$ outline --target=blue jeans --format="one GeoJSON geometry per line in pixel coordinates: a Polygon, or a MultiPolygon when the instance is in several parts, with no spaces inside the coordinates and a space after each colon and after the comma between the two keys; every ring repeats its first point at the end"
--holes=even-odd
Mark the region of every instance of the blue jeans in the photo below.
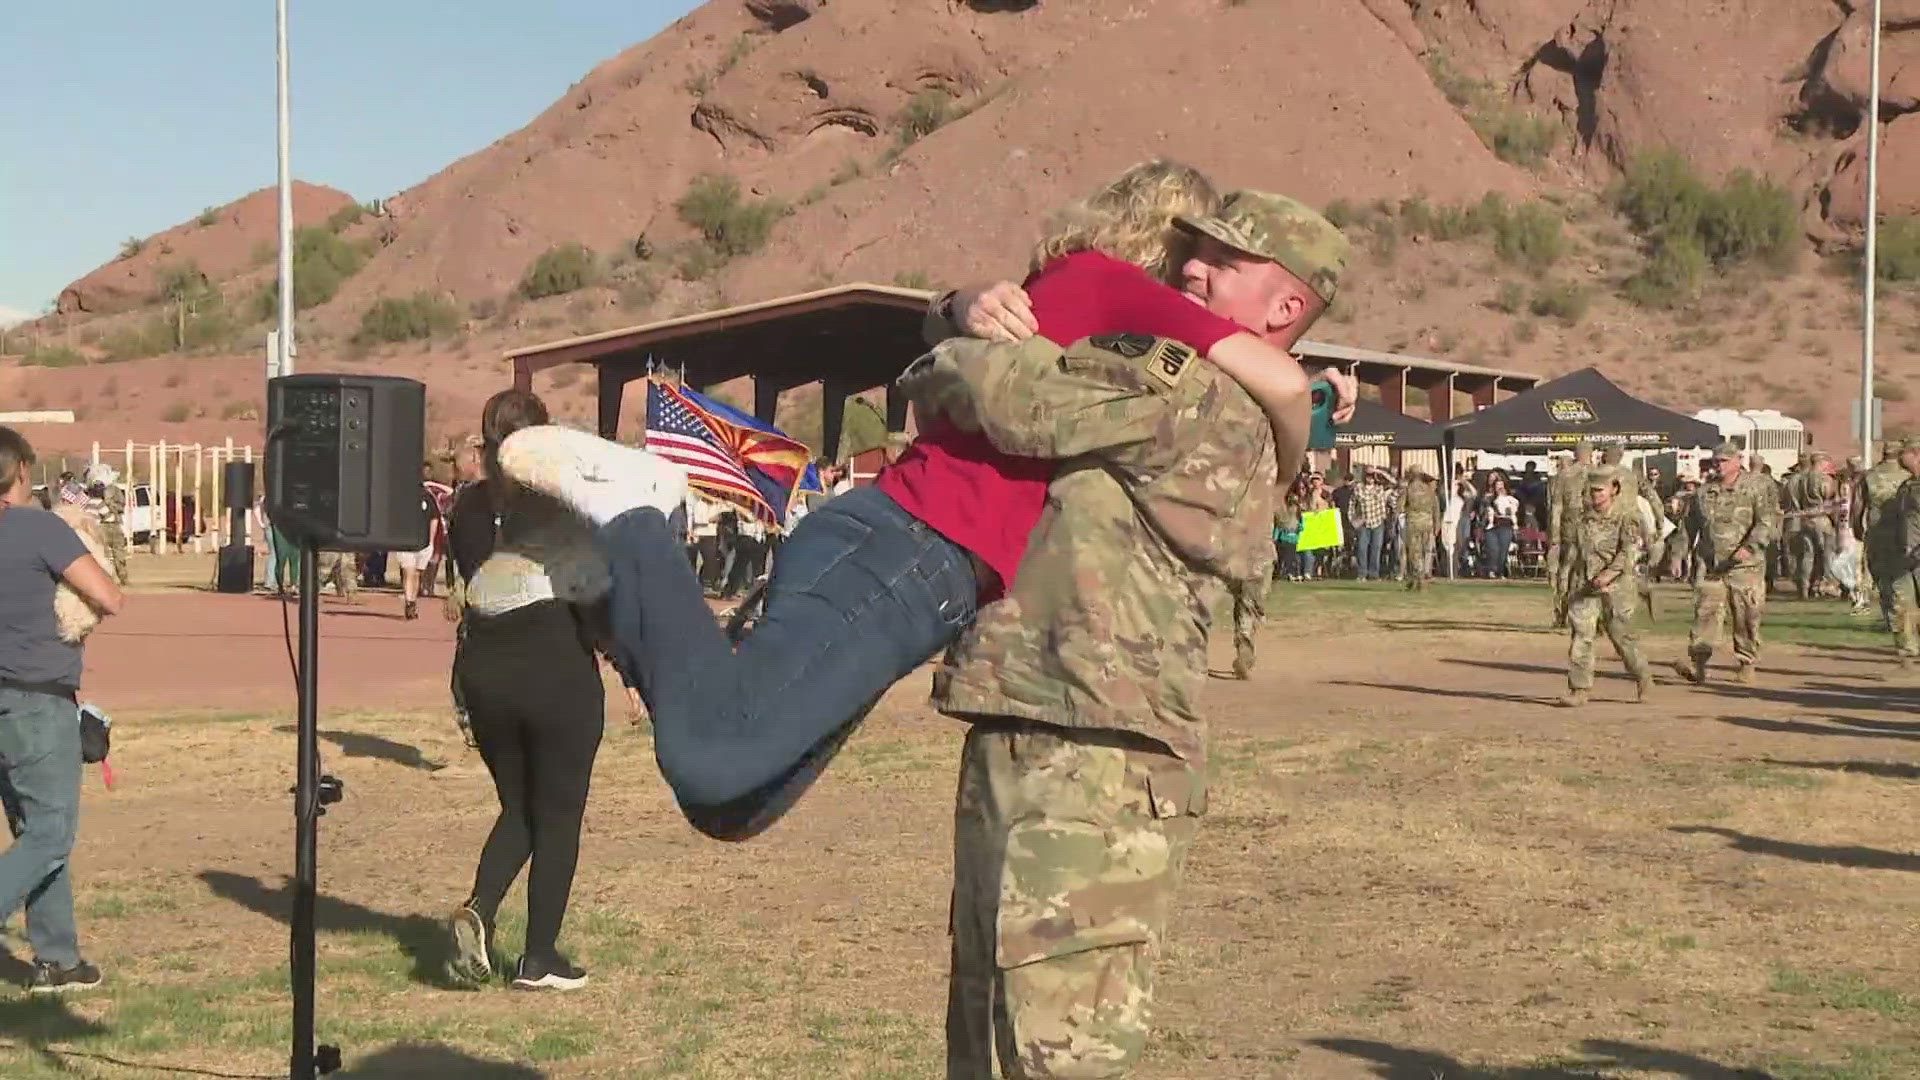
{"type": "Polygon", "coordinates": [[[1382,551],[1385,528],[1381,526],[1359,527],[1356,539],[1356,549],[1358,568],[1358,576],[1363,580],[1374,580],[1380,577],[1382,551]]]}
{"type": "Polygon", "coordinates": [[[950,644],[975,615],[978,586],[968,553],[913,517],[877,488],[859,487],[834,498],[805,516],[775,554],[762,616],[736,647],[716,620],[665,517],[648,508],[629,511],[602,527],[597,537],[613,576],[608,616],[616,660],[634,681],[651,714],[657,762],[689,821],[707,835],[730,840],[749,839],[779,819],[806,791],[884,691],[950,644]]]}
{"type": "Polygon", "coordinates": [[[27,938],[37,960],[68,968],[80,961],[69,860],[77,834],[82,765],[77,707],[73,701],[50,694],[0,688],[0,795],[15,842],[0,856],[0,919],[8,918],[25,904],[27,938]]]}
{"type": "Polygon", "coordinates": [[[1510,526],[1496,526],[1487,532],[1489,565],[1486,572],[1489,578],[1510,576],[1508,563],[1509,553],[1514,536],[1514,529],[1510,526]]]}

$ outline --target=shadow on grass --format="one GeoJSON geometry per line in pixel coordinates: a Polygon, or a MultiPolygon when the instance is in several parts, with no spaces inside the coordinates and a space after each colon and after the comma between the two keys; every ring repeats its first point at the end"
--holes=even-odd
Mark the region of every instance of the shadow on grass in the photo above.
{"type": "Polygon", "coordinates": [[[1744,853],[1765,855],[1820,865],[1913,872],[1920,872],[1920,855],[1854,845],[1818,845],[1772,839],[1715,826],[1672,826],[1668,831],[1684,835],[1711,835],[1723,838],[1736,850],[1744,853]]]}
{"type": "MultiPolygon", "coordinates": [[[[386,761],[409,768],[425,771],[436,771],[445,767],[446,763],[427,758],[422,750],[414,745],[367,733],[332,730],[323,730],[318,732],[320,738],[338,747],[345,756],[352,758],[367,758],[386,761]]],[[[275,728],[276,733],[291,734],[298,732],[295,725],[282,725],[275,728]]]]}
{"type": "Polygon", "coordinates": [[[1803,761],[1766,758],[1760,761],[1767,765],[1838,772],[1900,780],[1920,780],[1920,766],[1906,763],[1855,760],[1849,761],[1803,761]]]}
{"type": "Polygon", "coordinates": [[[1492,691],[1468,690],[1351,680],[1332,680],[1327,685],[1333,685],[1385,690],[1447,698],[1504,702],[1527,705],[1552,705],[1558,696],[1521,695],[1492,691]]]}
{"type": "Polygon", "coordinates": [[[1831,725],[1804,721],[1782,721],[1754,718],[1724,716],[1717,718],[1719,722],[1752,730],[1778,733],[1865,738],[1879,738],[1909,741],[1920,740],[1920,731],[1890,722],[1888,727],[1877,726],[1882,722],[1852,720],[1840,717],[1830,717],[1831,725]]]}
{"type": "Polygon", "coordinates": [[[1649,1070],[1689,1080],[1774,1080],[1772,1074],[1756,1069],[1728,1066],[1681,1051],[1606,1040],[1586,1040],[1580,1058],[1535,1065],[1511,1066],[1472,1066],[1440,1052],[1402,1047],[1376,1041],[1355,1039],[1313,1039],[1308,1044],[1369,1062],[1374,1076],[1384,1080],[1432,1080],[1441,1076],[1449,1080],[1609,1080],[1621,1068],[1649,1070]]]}
{"type": "Polygon", "coordinates": [[[402,1043],[382,1050],[333,1075],[352,1080],[383,1080],[405,1078],[409,1080],[545,1080],[546,1073],[528,1066],[479,1058],[440,1043],[402,1043]]]}
{"type": "MultiPolygon", "coordinates": [[[[410,978],[417,983],[441,989],[466,989],[446,976],[445,965],[449,955],[446,930],[439,920],[423,915],[401,915],[384,913],[321,893],[316,900],[315,922],[317,933],[371,933],[388,936],[412,963],[410,978]]],[[[249,876],[210,870],[200,872],[199,877],[215,895],[290,926],[294,884],[289,878],[276,888],[249,876]]]]}
{"type": "Polygon", "coordinates": [[[127,1069],[132,1076],[180,1076],[214,1078],[218,1080],[274,1080],[275,1074],[240,1073],[201,1067],[123,1058],[113,1054],[54,1045],[99,1039],[111,1035],[113,1030],[100,1022],[74,1014],[66,1000],[57,997],[35,996],[0,1000],[0,1050],[26,1051],[39,1059],[50,1071],[61,1074],[76,1072],[70,1062],[85,1061],[127,1069]]]}

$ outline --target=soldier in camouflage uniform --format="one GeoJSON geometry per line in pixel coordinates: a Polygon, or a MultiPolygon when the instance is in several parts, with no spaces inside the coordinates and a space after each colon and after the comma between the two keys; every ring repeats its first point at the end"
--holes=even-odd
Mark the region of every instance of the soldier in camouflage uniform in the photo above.
{"type": "Polygon", "coordinates": [[[1833,476],[1830,456],[1823,452],[1814,452],[1807,456],[1806,464],[1784,485],[1782,493],[1784,513],[1783,532],[1790,554],[1797,595],[1802,600],[1818,595],[1838,539],[1833,514],[1838,495],[1833,476]]]}
{"type": "Polygon", "coordinates": [[[1889,514],[1896,522],[1899,536],[1898,546],[1888,565],[1893,611],[1892,621],[1899,664],[1903,669],[1912,670],[1920,657],[1920,439],[1909,439],[1902,446],[1896,461],[1909,475],[1898,490],[1889,514]]]}
{"type": "Polygon", "coordinates": [[[1638,593],[1636,567],[1645,550],[1645,540],[1641,516],[1614,506],[1621,494],[1620,470],[1605,466],[1588,472],[1587,501],[1579,516],[1569,521],[1565,534],[1569,591],[1568,619],[1571,629],[1567,694],[1560,701],[1567,708],[1586,705],[1593,683],[1594,650],[1598,631],[1604,630],[1636,684],[1636,701],[1645,701],[1653,680],[1637,644],[1633,623],[1638,593]]]}
{"type": "Polygon", "coordinates": [[[1592,466],[1593,443],[1582,438],[1576,444],[1570,461],[1565,461],[1548,482],[1549,526],[1549,544],[1547,562],[1554,606],[1554,628],[1565,628],[1568,593],[1565,567],[1564,528],[1573,516],[1579,513],[1587,472],[1592,466]]]}
{"type": "MultiPolygon", "coordinates": [[[[983,610],[935,675],[934,702],[943,713],[970,721],[957,793],[947,1077],[1123,1077],[1140,1057],[1147,1035],[1154,969],[1175,886],[1206,802],[1206,736],[1196,708],[1206,669],[1208,618],[1233,584],[1266,581],[1275,554],[1270,532],[1280,473],[1268,417],[1238,385],[1176,341],[1118,336],[1062,347],[1037,336],[1018,344],[949,341],[903,383],[918,410],[929,399],[958,424],[976,423],[1003,453],[1064,459],[1009,596],[983,610]],[[971,398],[976,409],[954,408],[955,397],[971,398]]],[[[1218,217],[1182,222],[1213,242],[1212,256],[1255,268],[1277,295],[1331,297],[1348,248],[1344,237],[1319,215],[1290,199],[1246,191],[1230,196],[1218,217]]],[[[1305,331],[1318,307],[1298,310],[1267,338],[1284,348],[1305,331]]]]}
{"type": "Polygon", "coordinates": [[[1723,622],[1730,616],[1737,667],[1738,681],[1753,683],[1760,646],[1760,626],[1766,597],[1764,560],[1766,548],[1777,534],[1780,510],[1774,487],[1766,477],[1743,470],[1739,447],[1725,442],[1714,453],[1719,475],[1701,485],[1694,497],[1689,530],[1693,540],[1694,619],[1690,635],[1688,660],[1676,664],[1676,670],[1690,681],[1702,685],[1723,622]]]}
{"type": "Polygon", "coordinates": [[[356,554],[352,552],[332,551],[323,551],[318,554],[318,588],[323,589],[332,583],[340,597],[351,599],[357,595],[359,584],[359,567],[356,554]]]}
{"type": "Polygon", "coordinates": [[[1872,587],[1883,619],[1891,628],[1893,617],[1893,579],[1897,576],[1900,551],[1899,520],[1891,514],[1893,501],[1909,475],[1899,459],[1903,444],[1900,440],[1890,439],[1882,443],[1881,460],[1862,476],[1854,508],[1855,528],[1863,543],[1862,567],[1872,578],[1872,587]]]}
{"type": "Polygon", "coordinates": [[[1405,541],[1406,555],[1404,571],[1408,590],[1423,590],[1432,577],[1433,551],[1441,514],[1440,500],[1436,480],[1427,474],[1422,466],[1416,464],[1408,467],[1403,499],[1405,518],[1405,541]]]}
{"type": "Polygon", "coordinates": [[[94,482],[87,489],[88,498],[84,508],[100,525],[115,576],[115,581],[124,584],[128,582],[128,542],[120,509],[109,496],[104,483],[94,482]]]}

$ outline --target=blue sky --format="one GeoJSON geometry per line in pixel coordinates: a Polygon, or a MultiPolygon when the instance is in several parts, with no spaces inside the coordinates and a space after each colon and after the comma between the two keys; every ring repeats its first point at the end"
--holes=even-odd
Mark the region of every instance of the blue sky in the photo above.
{"type": "MultiPolygon", "coordinates": [[[[0,68],[0,317],[41,311],[64,285],[114,256],[122,239],[150,234],[275,181],[274,0],[110,1],[81,5],[15,0],[0,20],[7,56],[0,68]]],[[[289,0],[294,175],[339,188],[362,200],[389,196],[528,121],[598,63],[651,36],[697,4],[691,0],[289,0]]]]}

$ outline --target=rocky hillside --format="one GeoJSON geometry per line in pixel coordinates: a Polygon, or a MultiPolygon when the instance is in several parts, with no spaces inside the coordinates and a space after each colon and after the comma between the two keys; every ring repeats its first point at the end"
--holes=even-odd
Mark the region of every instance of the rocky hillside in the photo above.
{"type": "MultiPolygon", "coordinates": [[[[1630,386],[1675,406],[1767,405],[1796,411],[1831,445],[1846,441],[1845,387],[1858,350],[1846,278],[1863,211],[1864,16],[1836,0],[1356,0],[1141,0],[1122,6],[1007,0],[715,0],[595,69],[534,121],[359,217],[339,192],[302,191],[303,224],[302,263],[328,286],[299,297],[306,365],[378,355],[423,371],[465,371],[507,346],[855,279],[921,284],[1019,272],[1044,211],[1150,153],[1185,158],[1229,185],[1266,186],[1338,208],[1367,253],[1325,338],[1551,372],[1596,361],[1630,386]]],[[[179,349],[216,355],[257,348],[271,270],[253,267],[238,211],[259,204],[271,237],[271,192],[160,235],[63,292],[60,317],[31,329],[34,351],[67,364],[179,349]],[[152,308],[163,264],[191,256],[208,283],[152,308]]],[[[1920,70],[1920,2],[1891,0],[1883,65],[1882,211],[1920,210],[1920,70]]],[[[1906,293],[1890,290],[1881,358],[1892,415],[1911,422],[1907,374],[1920,323],[1906,293]]],[[[447,375],[448,416],[463,416],[472,378],[447,375]]],[[[1888,243],[1920,244],[1902,219],[1888,243]]],[[[84,385],[93,365],[60,378],[84,385]]]]}

